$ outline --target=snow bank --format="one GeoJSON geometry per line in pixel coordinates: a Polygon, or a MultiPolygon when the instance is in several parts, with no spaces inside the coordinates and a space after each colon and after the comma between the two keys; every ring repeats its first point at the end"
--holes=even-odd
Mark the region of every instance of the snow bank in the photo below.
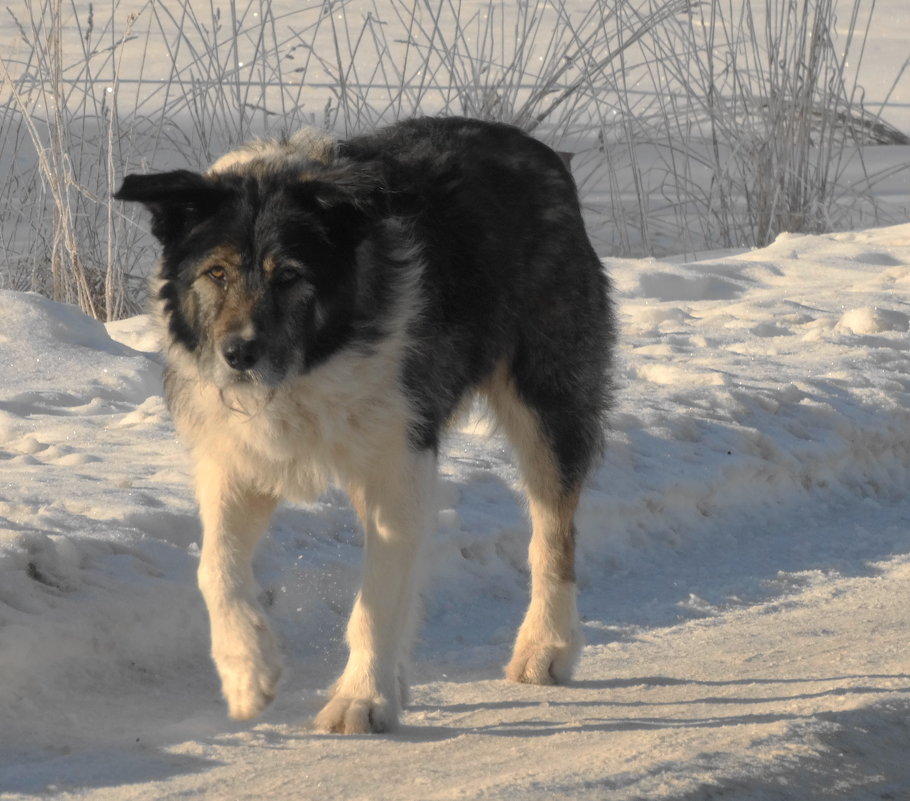
{"type": "MultiPolygon", "coordinates": [[[[904,496],[910,474],[910,360],[907,345],[910,302],[910,224],[885,229],[821,236],[782,236],[769,248],[697,261],[606,260],[615,284],[622,337],[617,371],[618,401],[605,462],[593,479],[579,513],[581,606],[590,642],[582,667],[591,682],[612,645],[637,630],[722,615],[811,587],[828,577],[907,551],[905,528],[862,523],[864,507],[875,521],[882,505],[904,496]],[[851,520],[849,532],[827,538],[826,531],[842,514],[851,520]]],[[[199,537],[185,452],[176,440],[161,397],[155,329],[145,317],[104,326],[38,296],[4,292],[0,294],[0,345],[6,364],[0,400],[0,789],[41,792],[58,773],[73,787],[128,781],[103,760],[90,769],[68,752],[96,755],[140,741],[151,748],[214,737],[226,726],[207,653],[207,625],[194,581],[199,537]]],[[[460,690],[430,683],[449,673],[459,682],[497,679],[525,604],[527,530],[515,474],[504,442],[476,418],[451,434],[441,462],[439,529],[434,539],[425,628],[414,671],[426,704],[408,719],[432,734],[433,706],[489,694],[483,681],[460,690]]],[[[311,714],[344,655],[340,636],[359,576],[360,534],[343,494],[330,492],[317,505],[282,508],[256,561],[264,600],[284,641],[289,670],[274,716],[300,720],[311,714]]]]}
{"type": "Polygon", "coordinates": [[[622,386],[614,442],[585,507],[586,530],[596,530],[598,520],[609,521],[610,537],[585,537],[598,555],[616,547],[616,540],[640,542],[701,531],[720,515],[726,525],[741,525],[745,515],[770,515],[779,505],[799,505],[820,489],[828,496],[891,496],[905,492],[910,439],[907,365],[910,225],[886,229],[814,237],[785,235],[763,250],[676,266],[643,262],[611,262],[609,266],[616,279],[625,341],[618,375],[622,386]]]}

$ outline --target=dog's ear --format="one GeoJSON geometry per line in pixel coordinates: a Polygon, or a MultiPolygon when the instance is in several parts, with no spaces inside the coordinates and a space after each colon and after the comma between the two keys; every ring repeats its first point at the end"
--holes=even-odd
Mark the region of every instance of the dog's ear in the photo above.
{"type": "Polygon", "coordinates": [[[338,168],[325,171],[316,177],[308,177],[300,183],[298,196],[304,204],[314,207],[321,220],[327,225],[330,241],[352,248],[357,246],[369,233],[374,224],[383,216],[382,212],[385,202],[385,192],[380,171],[368,167],[343,165],[338,168]]]}
{"type": "Polygon", "coordinates": [[[116,200],[141,202],[152,214],[152,234],[164,245],[181,237],[192,224],[214,213],[226,196],[225,190],[204,175],[186,170],[177,171],[153,174],[132,174],[125,177],[119,190],[113,196],[116,200]]]}

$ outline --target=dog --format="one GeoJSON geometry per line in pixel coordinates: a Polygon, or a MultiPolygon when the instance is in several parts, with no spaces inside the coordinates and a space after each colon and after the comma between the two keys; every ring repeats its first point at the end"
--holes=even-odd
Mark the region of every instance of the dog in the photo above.
{"type": "Polygon", "coordinates": [[[155,294],[166,337],[165,395],[177,429],[192,451],[203,536],[198,579],[211,621],[212,653],[231,717],[245,720],[259,714],[274,698],[281,669],[280,650],[257,598],[251,558],[279,499],[312,500],[331,482],[346,488],[364,529],[364,573],[347,628],[348,660],[315,724],[319,730],[344,734],[393,730],[407,696],[407,663],[415,628],[421,543],[435,521],[434,494],[437,458],[446,425],[479,394],[514,448],[529,505],[531,597],[505,676],[511,681],[544,684],[568,681],[583,645],[576,603],[574,516],[580,493],[603,448],[614,332],[608,278],[585,232],[575,182],[556,152],[512,126],[461,118],[420,118],[343,141],[309,130],[282,141],[258,141],[225,155],[203,174],[186,170],[126,176],[115,198],[145,204],[161,249],[155,294]]]}

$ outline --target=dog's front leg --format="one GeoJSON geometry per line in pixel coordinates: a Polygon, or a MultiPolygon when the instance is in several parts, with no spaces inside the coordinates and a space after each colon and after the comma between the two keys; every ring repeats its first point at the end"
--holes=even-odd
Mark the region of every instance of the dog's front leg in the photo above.
{"type": "Polygon", "coordinates": [[[435,507],[434,491],[436,467],[434,454],[409,454],[402,466],[386,464],[383,471],[364,484],[350,486],[351,497],[365,529],[364,572],[362,588],[356,599],[347,629],[347,640],[350,652],[346,668],[332,688],[332,698],[316,718],[317,729],[339,733],[363,733],[388,731],[395,728],[406,691],[405,675],[416,618],[414,608],[418,591],[421,542],[430,525],[435,507]]]}
{"type": "Polygon", "coordinates": [[[197,466],[197,491],[203,528],[203,541],[198,577],[200,587],[210,616],[212,655],[222,682],[222,689],[231,717],[244,720],[258,715],[273,700],[281,669],[281,659],[275,638],[256,599],[257,586],[252,571],[252,556],[257,543],[265,531],[277,501],[272,497],[238,484],[215,461],[202,459],[197,466]]]}

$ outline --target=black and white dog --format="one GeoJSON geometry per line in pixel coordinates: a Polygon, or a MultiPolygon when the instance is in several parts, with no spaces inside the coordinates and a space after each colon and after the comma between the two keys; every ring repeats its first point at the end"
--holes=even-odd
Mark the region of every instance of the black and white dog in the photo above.
{"type": "Polygon", "coordinates": [[[583,485],[601,451],[614,334],[606,277],[586,235],[573,179],[558,154],[513,127],[458,118],[409,120],[369,135],[339,142],[310,130],[283,142],[255,142],[222,158],[203,174],[187,171],[127,176],[116,198],[143,203],[152,213],[153,231],[162,246],[156,291],[167,336],[166,395],[179,431],[192,448],[204,538],[198,579],[211,617],[212,650],[232,717],[249,718],[261,712],[274,696],[281,668],[279,649],[258,600],[250,559],[280,498],[312,499],[331,481],[346,488],[365,530],[364,578],[347,629],[349,660],[316,724],[332,732],[385,731],[395,726],[407,688],[405,673],[414,630],[420,544],[433,525],[437,452],[446,425],[477,393],[484,397],[515,450],[528,498],[531,521],[531,601],[505,674],[513,681],[547,684],[568,679],[581,649],[574,569],[574,514],[583,485]]]}

